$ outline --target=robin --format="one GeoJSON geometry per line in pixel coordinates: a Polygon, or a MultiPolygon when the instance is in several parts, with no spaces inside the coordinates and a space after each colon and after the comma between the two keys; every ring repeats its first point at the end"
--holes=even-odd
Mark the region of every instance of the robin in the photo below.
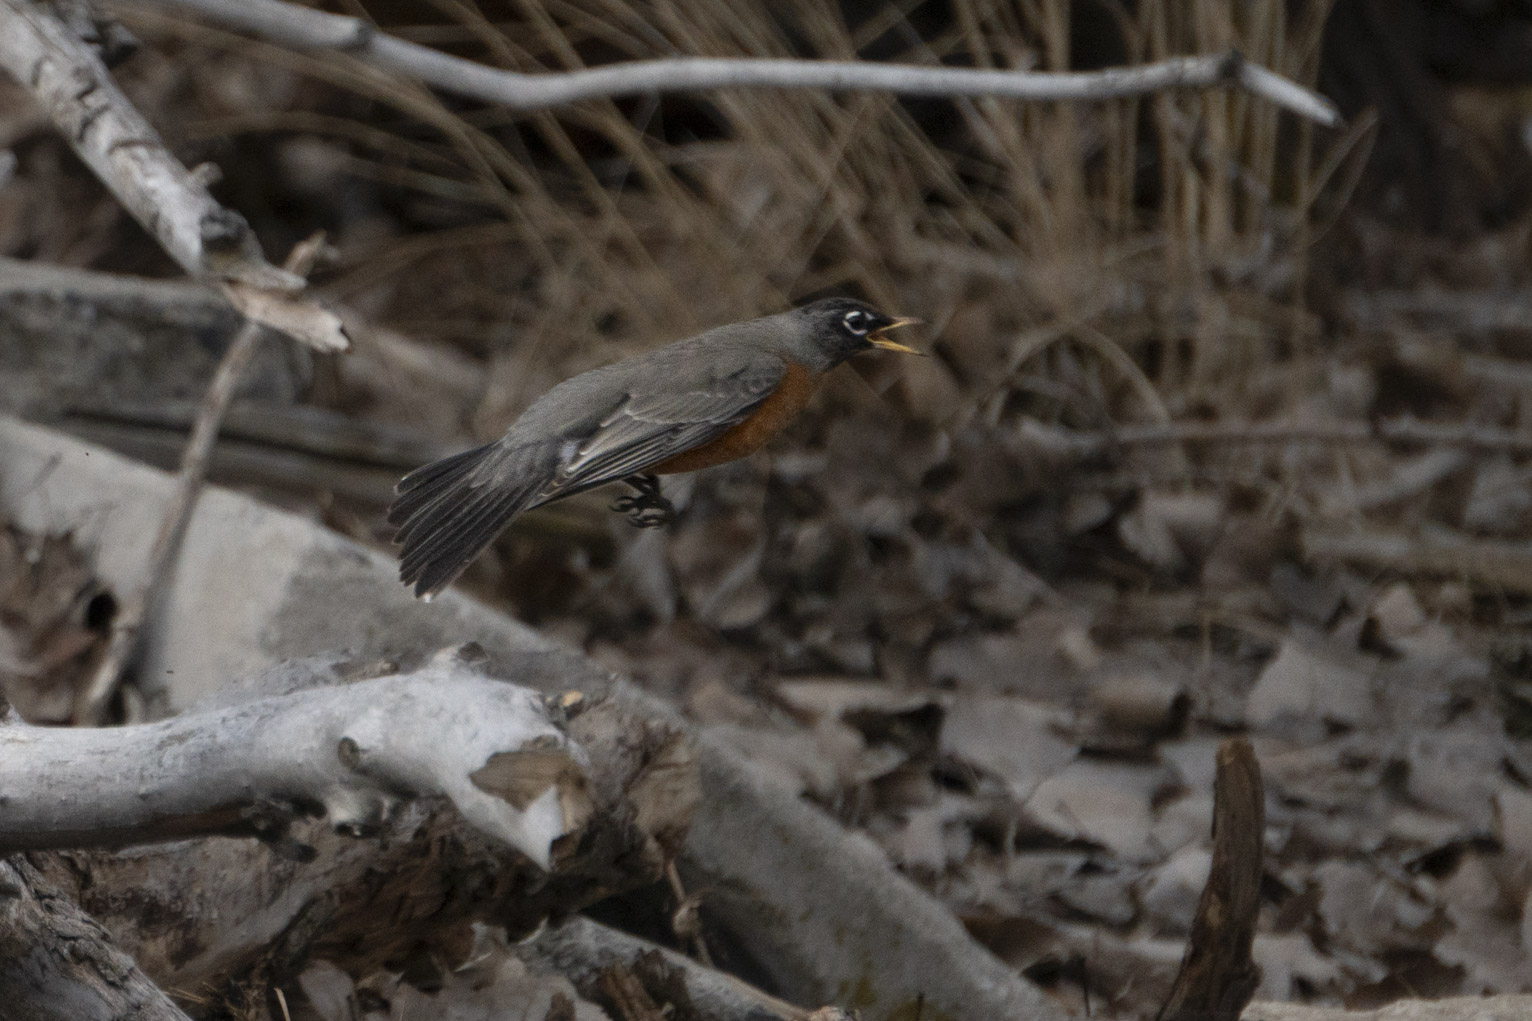
{"type": "Polygon", "coordinates": [[[528,408],[499,440],[418,468],[399,481],[387,521],[399,527],[394,541],[402,545],[400,579],[426,600],[442,590],[521,512],[611,482],[626,481],[637,493],[611,505],[641,528],[665,524],[674,511],[661,492],[657,475],[688,472],[732,461],[755,451],[775,435],[806,405],[820,377],[853,355],[877,348],[915,354],[919,352],[884,337],[888,331],[919,321],[888,316],[859,301],[834,297],[777,315],[719,327],[659,349],[581,374],[552,388],[528,408]]]}

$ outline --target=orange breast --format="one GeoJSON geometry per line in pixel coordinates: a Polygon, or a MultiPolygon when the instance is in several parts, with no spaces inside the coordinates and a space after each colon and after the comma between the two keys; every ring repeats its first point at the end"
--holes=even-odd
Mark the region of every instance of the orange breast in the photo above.
{"type": "Polygon", "coordinates": [[[807,368],[790,362],[780,384],[749,417],[731,427],[714,440],[679,454],[647,470],[660,474],[683,473],[722,464],[753,453],[784,428],[789,421],[805,406],[812,395],[817,379],[807,368]]]}

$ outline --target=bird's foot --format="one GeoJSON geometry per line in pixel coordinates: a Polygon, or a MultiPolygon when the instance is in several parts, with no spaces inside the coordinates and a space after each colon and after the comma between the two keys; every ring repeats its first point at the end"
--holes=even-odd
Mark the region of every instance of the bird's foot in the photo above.
{"type": "Polygon", "coordinates": [[[659,479],[654,475],[635,475],[623,481],[636,490],[636,495],[619,498],[611,504],[611,509],[628,515],[630,524],[642,528],[660,527],[671,522],[675,516],[675,510],[671,502],[662,495],[659,479]]]}

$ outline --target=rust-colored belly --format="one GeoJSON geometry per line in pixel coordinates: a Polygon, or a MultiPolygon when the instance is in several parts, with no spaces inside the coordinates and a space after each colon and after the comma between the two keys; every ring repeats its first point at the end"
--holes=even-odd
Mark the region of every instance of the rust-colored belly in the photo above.
{"type": "Polygon", "coordinates": [[[808,369],[794,363],[788,363],[783,379],[776,390],[766,398],[752,415],[730,428],[712,441],[685,451],[647,470],[659,474],[684,473],[725,463],[753,453],[778,433],[806,405],[814,390],[816,379],[808,369]]]}

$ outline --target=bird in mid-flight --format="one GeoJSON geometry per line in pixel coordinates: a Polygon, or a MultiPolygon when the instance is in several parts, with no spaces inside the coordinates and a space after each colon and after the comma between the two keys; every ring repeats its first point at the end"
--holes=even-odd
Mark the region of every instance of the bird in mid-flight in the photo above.
{"type": "Polygon", "coordinates": [[[400,579],[426,599],[443,590],[519,513],[610,482],[625,481],[638,492],[612,505],[641,527],[666,523],[673,511],[659,490],[658,475],[693,471],[734,460],[760,448],[805,406],[821,376],[855,354],[876,349],[920,353],[886,338],[887,331],[918,321],[884,315],[861,301],[831,297],[784,313],[719,327],[682,341],[570,378],[541,396],[494,442],[426,465],[401,479],[387,521],[399,527],[394,541],[402,546],[400,579]]]}

